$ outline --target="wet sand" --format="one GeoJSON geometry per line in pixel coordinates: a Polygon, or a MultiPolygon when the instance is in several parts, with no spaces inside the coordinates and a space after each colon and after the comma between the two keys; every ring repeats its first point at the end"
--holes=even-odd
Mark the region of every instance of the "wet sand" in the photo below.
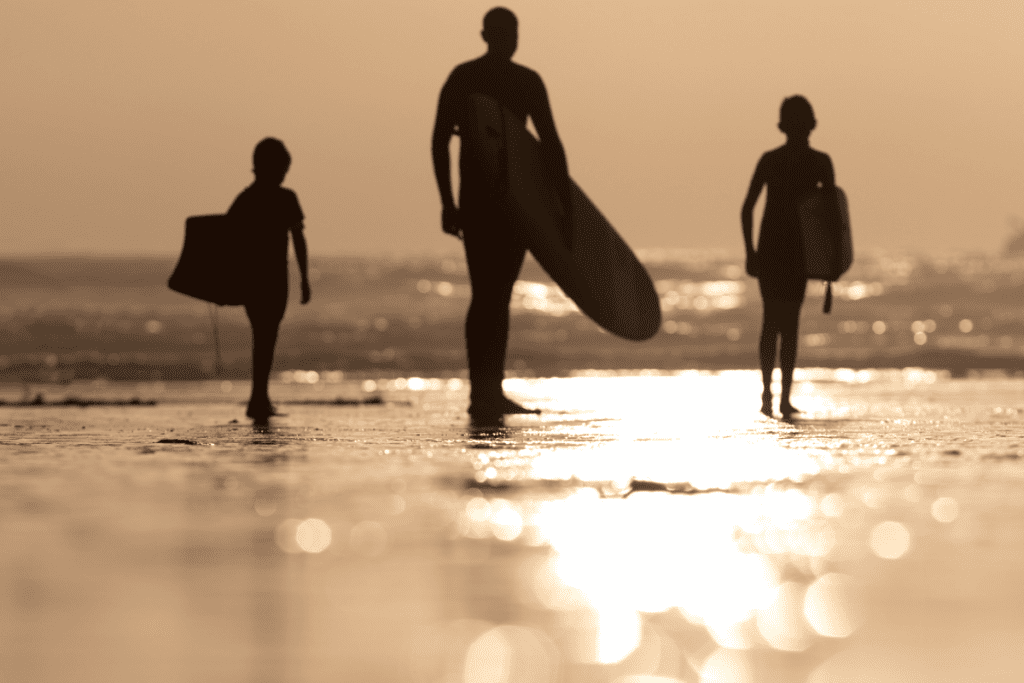
{"type": "Polygon", "coordinates": [[[507,391],[545,414],[510,418],[501,430],[471,430],[465,419],[466,389],[457,382],[418,380],[327,385],[271,387],[286,415],[257,430],[242,417],[242,383],[33,387],[51,398],[155,399],[157,406],[0,407],[0,668],[6,681],[621,681],[1017,681],[1024,671],[1024,464],[1024,380],[999,377],[954,380],[925,371],[863,372],[803,371],[793,400],[806,414],[791,424],[759,416],[759,378],[752,372],[507,381],[507,391]],[[381,405],[342,406],[287,403],[378,396],[381,405]]]}

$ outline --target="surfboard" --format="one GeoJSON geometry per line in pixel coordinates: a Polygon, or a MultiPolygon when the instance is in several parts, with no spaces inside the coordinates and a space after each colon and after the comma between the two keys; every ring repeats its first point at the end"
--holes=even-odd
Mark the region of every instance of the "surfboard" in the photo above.
{"type": "Polygon", "coordinates": [[[168,282],[168,286],[173,290],[199,299],[221,305],[239,305],[244,303],[245,283],[240,271],[241,260],[238,255],[239,243],[232,222],[224,215],[191,216],[186,221],[184,242],[180,258],[168,282]]]}
{"type": "Polygon", "coordinates": [[[838,203],[838,214],[828,206],[831,200],[829,188],[818,188],[802,198],[798,206],[798,212],[803,240],[805,271],[808,278],[825,280],[827,284],[823,307],[823,313],[830,313],[832,306],[832,292],[831,283],[843,275],[852,264],[853,253],[850,218],[847,198],[842,189],[835,186],[835,198],[838,203]]]}
{"type": "Polygon", "coordinates": [[[498,200],[536,259],[563,291],[587,315],[606,330],[626,339],[641,341],[651,338],[661,326],[660,302],[649,274],[610,223],[576,183],[572,181],[569,211],[564,207],[542,159],[540,143],[525,127],[525,122],[486,95],[474,94],[471,98],[475,119],[467,131],[460,131],[462,140],[496,190],[498,200]]]}
{"type": "Polygon", "coordinates": [[[819,188],[810,193],[801,200],[798,209],[803,239],[805,268],[808,278],[835,281],[845,273],[852,264],[853,254],[850,219],[847,198],[841,187],[836,187],[835,191],[839,206],[839,216],[828,210],[828,189],[819,188]]]}

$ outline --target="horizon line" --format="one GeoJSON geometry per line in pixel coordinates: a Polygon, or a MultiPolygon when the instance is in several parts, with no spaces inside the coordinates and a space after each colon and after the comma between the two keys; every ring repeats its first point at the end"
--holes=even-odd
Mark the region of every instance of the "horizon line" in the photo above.
{"type": "MultiPolygon", "coordinates": [[[[177,251],[102,252],[98,251],[48,251],[0,253],[0,260],[112,259],[176,259],[181,254],[177,251]]],[[[975,257],[1016,257],[1003,249],[999,250],[969,249],[951,250],[947,249],[915,250],[905,248],[855,247],[855,262],[857,254],[868,256],[894,255],[933,259],[975,257]]],[[[369,258],[392,259],[464,257],[460,244],[451,248],[401,251],[368,250],[334,251],[310,255],[311,260],[322,258],[369,258]]],[[[672,256],[691,257],[743,258],[742,248],[716,247],[640,247],[633,250],[641,261],[673,260],[672,256]]]]}

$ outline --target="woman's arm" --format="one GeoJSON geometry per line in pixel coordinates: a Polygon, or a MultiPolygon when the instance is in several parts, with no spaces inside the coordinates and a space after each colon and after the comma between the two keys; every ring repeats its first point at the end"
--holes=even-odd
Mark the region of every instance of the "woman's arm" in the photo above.
{"type": "Polygon", "coordinates": [[[753,213],[756,202],[766,181],[764,168],[764,157],[762,157],[757,166],[753,175],[749,189],[741,210],[741,222],[746,254],[746,272],[753,277],[757,277],[759,273],[759,266],[757,262],[757,254],[754,248],[753,239],[753,213]]]}
{"type": "Polygon", "coordinates": [[[304,226],[301,221],[290,229],[292,235],[295,252],[301,276],[301,304],[307,304],[311,298],[311,293],[308,275],[308,262],[307,245],[304,236],[304,226]]]}

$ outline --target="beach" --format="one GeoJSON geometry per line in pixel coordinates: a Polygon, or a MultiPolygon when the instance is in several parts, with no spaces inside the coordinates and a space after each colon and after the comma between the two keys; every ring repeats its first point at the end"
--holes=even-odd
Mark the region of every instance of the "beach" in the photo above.
{"type": "Polygon", "coordinates": [[[806,412],[790,423],[762,417],[757,411],[760,378],[754,371],[578,372],[573,377],[506,379],[505,391],[543,414],[508,418],[500,429],[474,429],[464,416],[468,388],[457,378],[407,377],[272,384],[271,392],[284,415],[257,429],[243,415],[247,382],[33,385],[49,403],[73,393],[98,403],[89,407],[9,405],[0,409],[2,636],[0,654],[6,679],[21,681],[591,681],[1012,681],[1024,670],[1021,572],[1024,568],[1024,439],[1021,434],[1023,380],[1001,373],[959,378],[928,369],[866,370],[798,369],[793,402],[806,412]],[[155,405],[114,405],[134,397],[155,405]]]}
{"type": "Polygon", "coordinates": [[[530,0],[488,10],[477,3],[186,2],[0,4],[7,121],[0,189],[0,683],[1016,683],[1024,679],[1024,148],[1021,2],[556,3],[530,0]]]}

